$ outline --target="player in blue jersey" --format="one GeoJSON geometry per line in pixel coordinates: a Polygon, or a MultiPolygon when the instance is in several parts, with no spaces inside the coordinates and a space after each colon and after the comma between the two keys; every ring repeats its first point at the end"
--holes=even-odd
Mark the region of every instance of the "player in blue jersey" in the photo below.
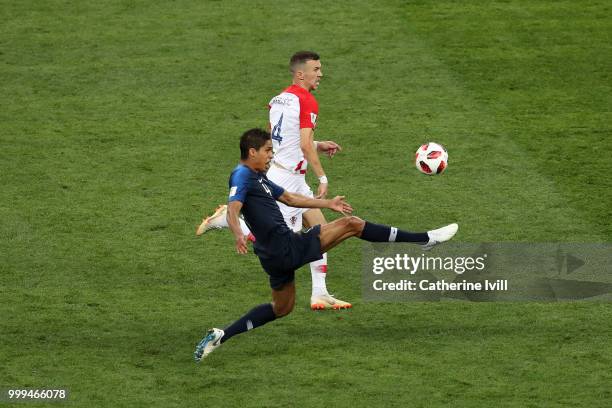
{"type": "Polygon", "coordinates": [[[286,191],[267,179],[266,174],[273,156],[273,151],[270,133],[260,129],[251,129],[244,133],[240,140],[241,162],[230,175],[227,221],[235,238],[236,251],[242,255],[248,252],[246,240],[239,223],[239,215],[241,211],[251,231],[255,236],[254,250],[269,278],[272,294],[272,302],[261,304],[224,329],[211,328],[196,347],[195,360],[199,361],[233,336],[258,327],[290,313],[293,309],[295,301],[295,287],[294,278],[295,270],[308,263],[321,258],[323,254],[350,237],[355,237],[372,242],[409,242],[421,244],[426,251],[438,243],[447,241],[454,236],[458,228],[456,223],[429,232],[414,233],[383,225],[374,224],[351,215],[352,208],[341,195],[331,199],[317,199],[286,191]],[[293,232],[287,225],[275,200],[292,207],[305,208],[328,208],[347,216],[324,225],[317,225],[304,232],[293,232]]]}

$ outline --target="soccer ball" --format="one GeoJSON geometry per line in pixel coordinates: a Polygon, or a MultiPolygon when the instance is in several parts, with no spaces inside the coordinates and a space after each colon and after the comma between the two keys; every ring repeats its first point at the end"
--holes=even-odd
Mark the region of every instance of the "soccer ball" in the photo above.
{"type": "Polygon", "coordinates": [[[415,162],[416,168],[423,173],[429,175],[441,174],[446,169],[448,162],[448,154],[446,150],[441,144],[430,142],[421,146],[420,146],[416,153],[415,162]]]}

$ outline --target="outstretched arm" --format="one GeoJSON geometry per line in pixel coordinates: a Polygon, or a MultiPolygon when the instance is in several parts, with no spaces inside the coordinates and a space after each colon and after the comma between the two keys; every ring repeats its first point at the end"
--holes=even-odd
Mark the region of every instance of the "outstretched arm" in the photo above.
{"type": "Polygon", "coordinates": [[[237,252],[241,254],[245,254],[248,252],[245,238],[240,227],[239,216],[243,203],[239,201],[231,201],[228,203],[227,216],[227,220],[229,227],[233,234],[235,238],[235,244],[237,252]]]}
{"type": "Polygon", "coordinates": [[[284,191],[282,195],[277,200],[291,207],[306,208],[328,208],[334,211],[346,214],[351,214],[353,210],[351,206],[344,200],[345,196],[337,196],[333,199],[319,199],[311,198],[295,193],[284,191]]]}

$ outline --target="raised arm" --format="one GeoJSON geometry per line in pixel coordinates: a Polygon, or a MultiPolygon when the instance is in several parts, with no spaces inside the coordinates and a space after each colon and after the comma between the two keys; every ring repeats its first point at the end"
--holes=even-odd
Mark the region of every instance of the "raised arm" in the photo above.
{"type": "Polygon", "coordinates": [[[243,203],[239,201],[232,201],[228,203],[227,216],[227,220],[229,227],[233,234],[235,238],[235,244],[237,252],[241,254],[246,254],[248,251],[245,237],[244,236],[240,227],[239,216],[243,203]]]}

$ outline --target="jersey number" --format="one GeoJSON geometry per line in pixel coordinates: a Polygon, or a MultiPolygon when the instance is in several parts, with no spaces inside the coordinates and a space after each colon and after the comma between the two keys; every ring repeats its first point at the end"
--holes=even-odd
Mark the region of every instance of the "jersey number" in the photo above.
{"type": "Polygon", "coordinates": [[[271,138],[274,140],[278,141],[279,145],[281,143],[283,138],[281,137],[280,132],[281,134],[281,129],[283,118],[283,114],[281,114],[281,116],[278,122],[273,128],[271,138]]]}

